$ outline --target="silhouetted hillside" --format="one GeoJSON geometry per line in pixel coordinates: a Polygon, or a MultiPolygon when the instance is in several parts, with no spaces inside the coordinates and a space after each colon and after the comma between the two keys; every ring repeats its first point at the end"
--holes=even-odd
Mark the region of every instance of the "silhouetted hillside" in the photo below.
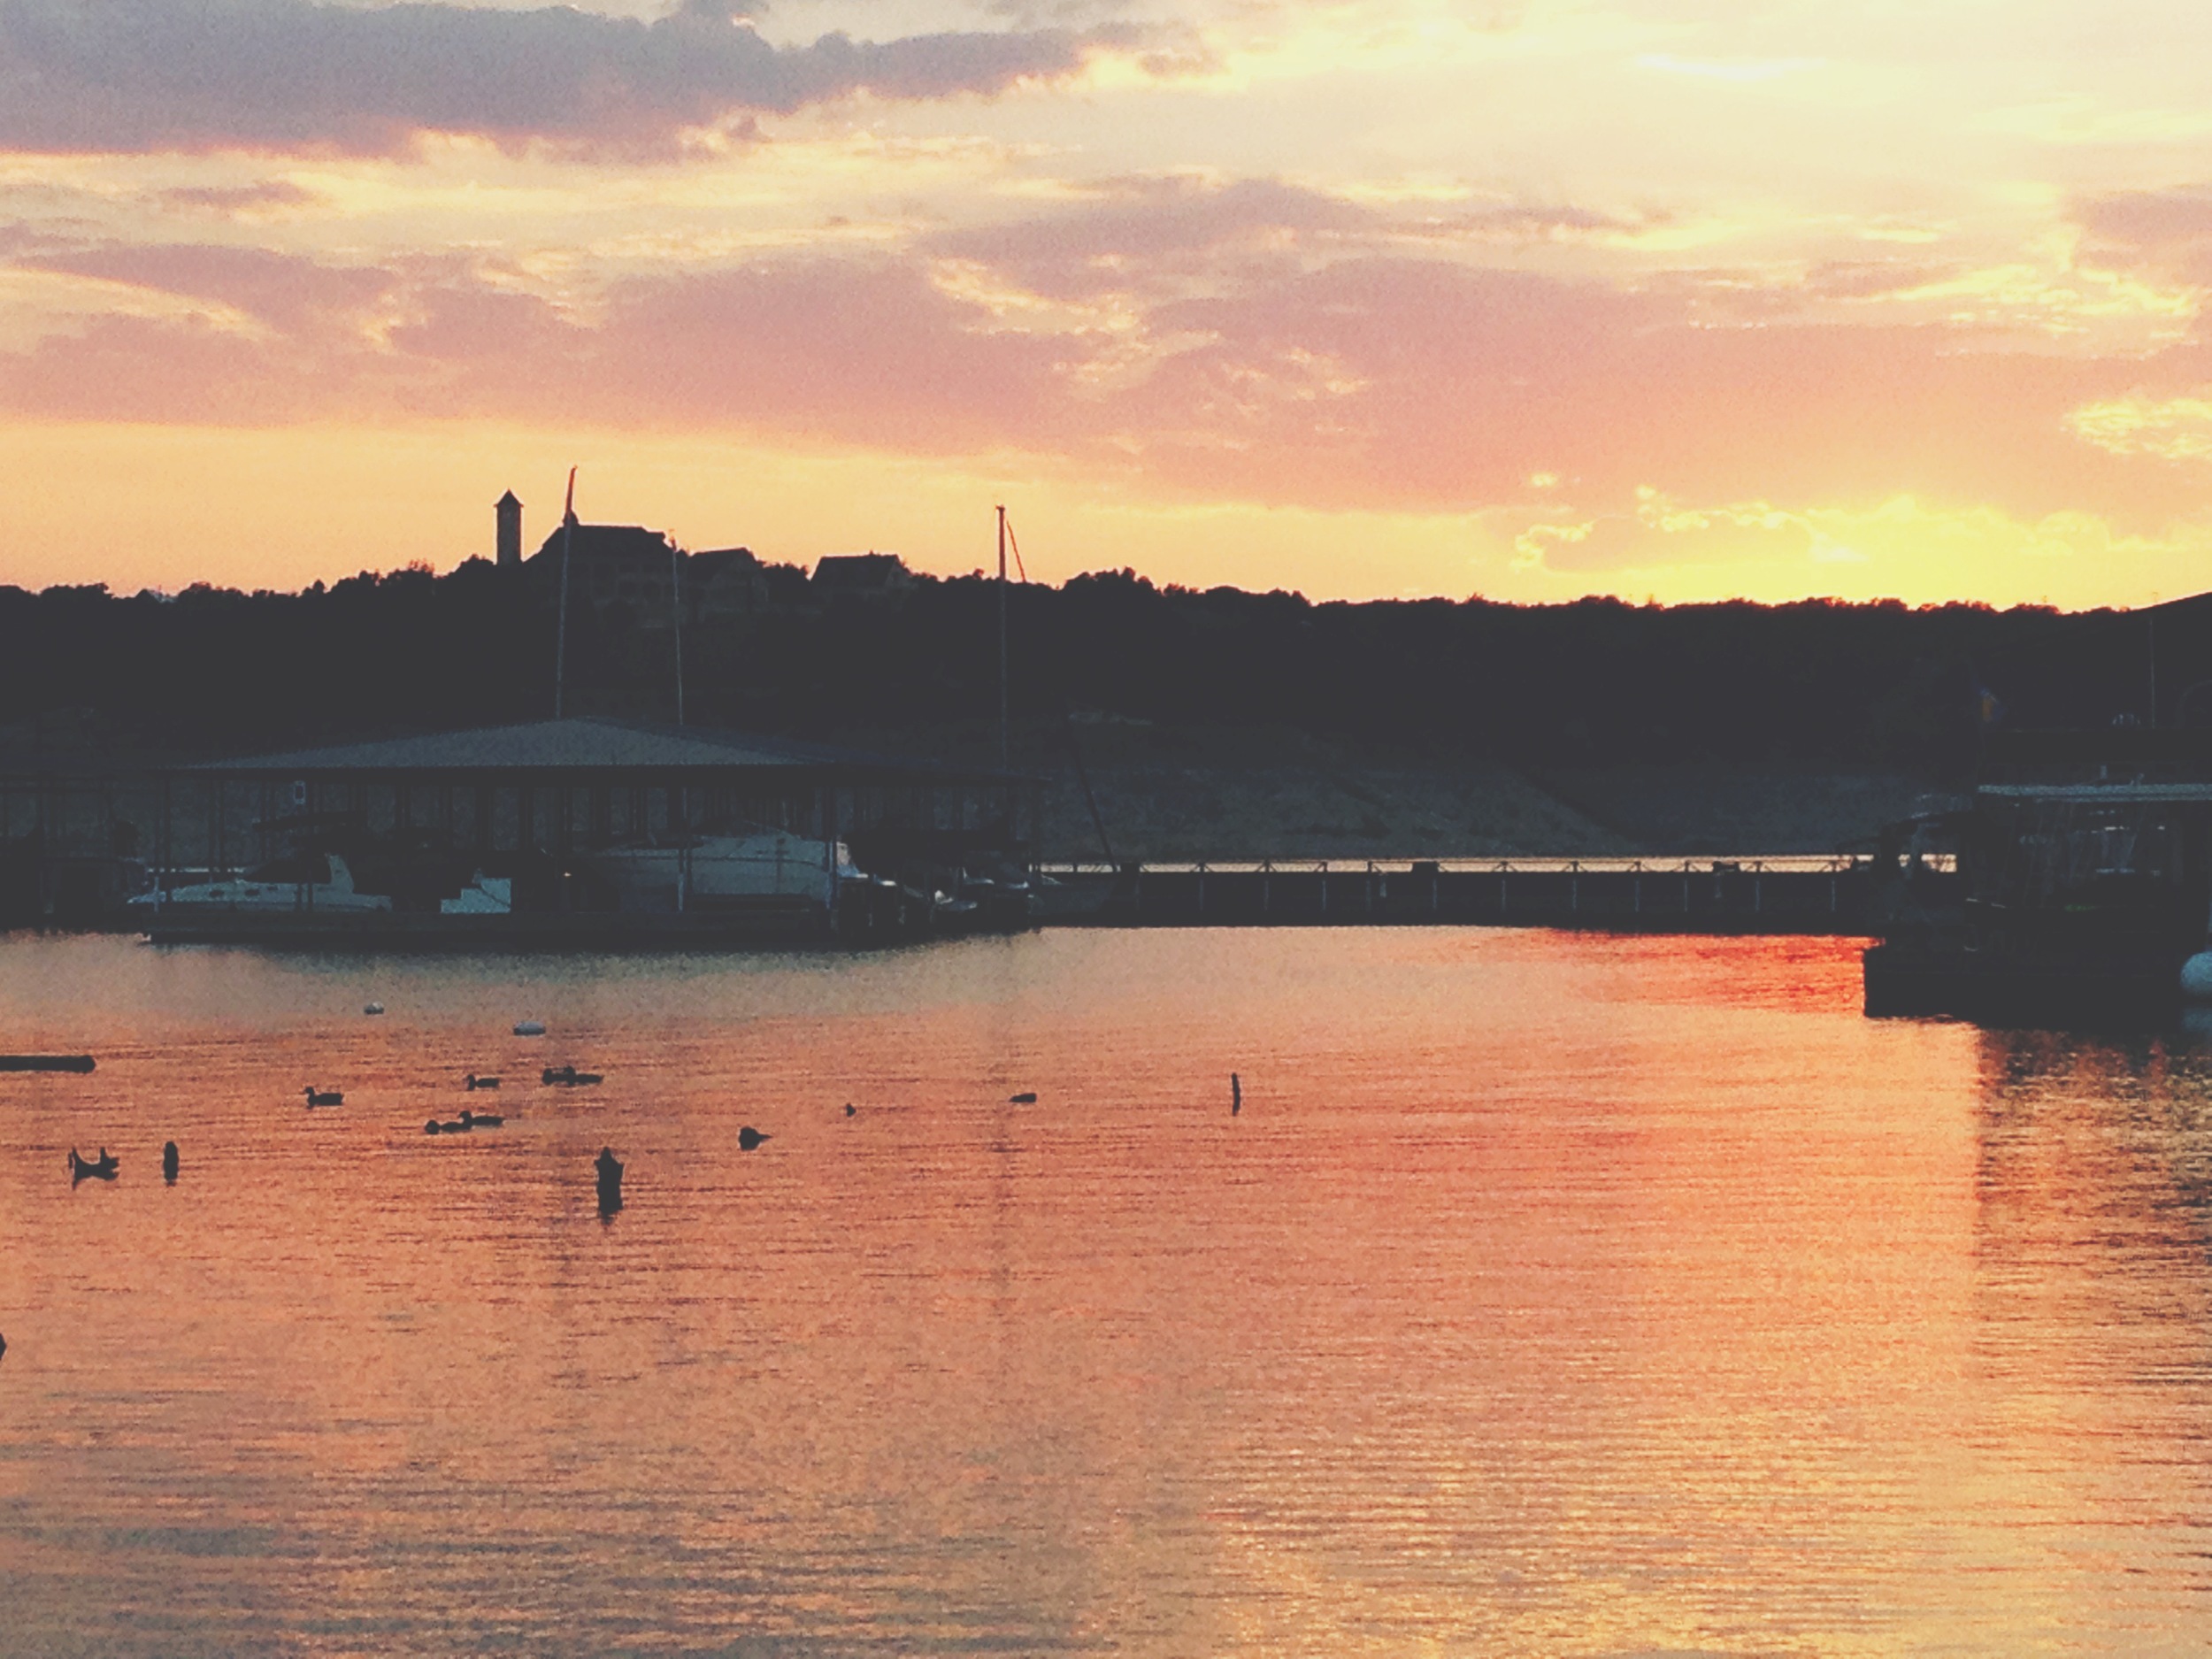
{"type": "MultiPolygon", "coordinates": [[[[2154,627],[2162,718],[2173,721],[2190,687],[2212,676],[2212,599],[2129,614],[1828,603],[1639,607],[1600,599],[1544,608],[1442,601],[1312,604],[1295,594],[1163,588],[1123,572],[1011,592],[1013,705],[1026,725],[1058,724],[1067,711],[1169,727],[1269,726],[1377,752],[1475,757],[1546,772],[1630,764],[1876,767],[1954,778],[1971,766],[1987,687],[2013,723],[2097,725],[2147,713],[2154,627]]],[[[0,591],[0,721],[28,741],[211,750],[539,717],[551,709],[556,627],[542,581],[474,560],[443,578],[413,569],[287,595],[195,588],[175,596],[113,596],[98,588],[0,591]]],[[[988,721],[996,709],[996,595],[987,580],[923,579],[875,598],[826,597],[797,570],[769,566],[751,610],[685,627],[681,639],[689,718],[799,734],[988,721]]],[[[664,619],[572,602],[567,656],[569,707],[665,718],[673,711],[674,640],[664,619]]],[[[2210,691],[2189,701],[2188,718],[2212,720],[2210,691]]]]}

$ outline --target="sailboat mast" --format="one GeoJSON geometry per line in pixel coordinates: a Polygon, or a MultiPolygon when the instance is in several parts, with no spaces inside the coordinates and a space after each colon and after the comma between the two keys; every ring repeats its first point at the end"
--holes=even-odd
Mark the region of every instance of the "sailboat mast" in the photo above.
{"type": "Polygon", "coordinates": [[[674,658],[676,723],[678,726],[685,726],[684,696],[684,682],[681,649],[682,578],[681,556],[672,539],[670,545],[672,576],[672,628],[674,658]]]}
{"type": "Polygon", "coordinates": [[[996,507],[997,528],[998,643],[999,652],[999,744],[1002,772],[1010,767],[1010,726],[1008,657],[1007,541],[1006,508],[1002,503],[996,507]]]}
{"type": "Polygon", "coordinates": [[[573,506],[576,468],[572,466],[568,481],[564,518],[564,534],[557,605],[555,719],[563,718],[566,627],[570,564],[573,529],[576,520],[573,506]]]}

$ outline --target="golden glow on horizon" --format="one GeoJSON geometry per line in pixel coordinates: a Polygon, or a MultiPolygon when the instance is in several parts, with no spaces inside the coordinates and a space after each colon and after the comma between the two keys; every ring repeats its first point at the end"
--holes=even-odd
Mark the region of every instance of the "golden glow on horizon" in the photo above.
{"type": "Polygon", "coordinates": [[[283,589],[425,560],[442,571],[492,550],[492,499],[508,487],[526,501],[526,546],[532,550],[555,526],[565,461],[580,461],[579,509],[594,522],[648,522],[695,549],[743,543],[768,560],[809,565],[826,552],[896,551],[917,568],[948,576],[985,567],[993,550],[990,502],[1010,503],[1033,580],[1056,583],[1084,571],[1136,566],[1161,583],[1295,589],[1316,600],[1444,596],[1552,603],[1590,593],[1670,603],[1816,596],[1931,603],[1953,599],[1962,571],[1975,596],[1993,603],[2136,604],[2193,591],[2212,563],[2212,520],[2188,525],[2166,538],[2122,534],[2094,516],[2064,512],[2024,521],[1987,508],[1938,508],[1905,496],[1865,508],[1790,511],[1759,503],[1692,507],[1649,493],[1634,512],[1660,557],[1583,566],[1573,555],[1609,526],[1562,519],[1540,503],[1467,514],[1340,512],[1146,498],[1025,456],[975,457],[955,464],[848,449],[805,451],[700,440],[470,426],[464,427],[307,426],[272,432],[97,426],[0,428],[0,465],[19,481],[12,508],[24,545],[5,579],[24,587],[104,580],[118,591],[177,590],[195,580],[283,589]],[[211,494],[236,505],[219,526],[195,526],[188,504],[211,494]],[[104,486],[120,472],[134,480],[127,492],[104,486]],[[86,546],[113,550],[88,569],[86,546]],[[244,542],[223,557],[216,534],[244,542]]]}
{"type": "MultiPolygon", "coordinates": [[[[1201,5],[1171,18],[1139,0],[1070,75],[902,101],[863,92],[606,145],[425,132],[388,155],[256,142],[195,153],[0,153],[0,451],[56,468],[0,511],[0,580],[301,581],[405,560],[319,511],[334,480],[359,512],[393,453],[440,481],[406,506],[405,540],[443,565],[480,541],[478,500],[572,456],[656,484],[624,513],[709,541],[783,542],[785,557],[873,544],[956,568],[946,529],[997,491],[1027,488],[1075,567],[1133,565],[1158,578],[1363,595],[1884,595],[2125,603],[2194,588],[2212,483],[2212,375],[2197,360],[2212,269],[2212,121],[2191,113],[2189,20],[2172,0],[2126,0],[2138,48],[2084,54],[2075,11],[2053,0],[2013,8],[2001,63],[1965,14],[1702,16],[1655,0],[1201,5]],[[143,500],[94,479],[158,481],[143,500]]],[[[776,43],[1013,28],[984,0],[791,0],[760,26],[776,43]]]]}

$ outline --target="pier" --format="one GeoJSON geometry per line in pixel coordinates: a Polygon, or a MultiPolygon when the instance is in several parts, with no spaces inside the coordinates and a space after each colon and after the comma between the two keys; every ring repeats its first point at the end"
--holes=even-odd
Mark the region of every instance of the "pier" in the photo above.
{"type": "MultiPolygon", "coordinates": [[[[1894,910],[1907,879],[1894,866],[1841,856],[1723,859],[1578,859],[1284,861],[1126,864],[1041,864],[1037,870],[1037,918],[1041,924],[1133,926],[1489,926],[1684,933],[1862,934],[1894,910]]],[[[1947,867],[1927,866],[1911,876],[1915,896],[1937,902],[1955,875],[1947,867]]]]}

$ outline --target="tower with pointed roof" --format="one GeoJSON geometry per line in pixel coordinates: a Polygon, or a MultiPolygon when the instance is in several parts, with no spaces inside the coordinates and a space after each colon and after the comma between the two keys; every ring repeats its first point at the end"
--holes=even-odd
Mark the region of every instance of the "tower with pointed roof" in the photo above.
{"type": "Polygon", "coordinates": [[[496,524],[496,565],[502,568],[519,567],[522,561],[522,522],[523,504],[510,488],[495,504],[496,524]]]}

